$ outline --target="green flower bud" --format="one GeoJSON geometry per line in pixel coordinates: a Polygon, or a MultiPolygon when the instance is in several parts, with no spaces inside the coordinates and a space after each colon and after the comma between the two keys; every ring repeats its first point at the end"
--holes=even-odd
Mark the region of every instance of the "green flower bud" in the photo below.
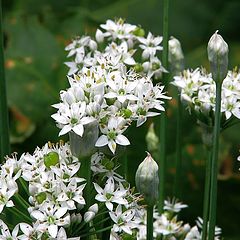
{"type": "Polygon", "coordinates": [[[137,170],[135,178],[136,186],[138,190],[143,196],[147,204],[153,206],[156,202],[158,198],[158,187],[159,183],[158,172],[158,166],[149,153],[147,153],[148,155],[147,156],[144,160],[139,166],[137,170]]]}
{"type": "Polygon", "coordinates": [[[50,166],[54,166],[58,164],[59,162],[59,156],[57,152],[52,151],[52,152],[47,153],[49,154],[44,155],[44,163],[46,167],[50,168],[50,166]]]}
{"type": "Polygon", "coordinates": [[[143,67],[140,63],[137,63],[134,67],[134,69],[137,73],[142,72],[143,72],[144,68],[143,67]]]}
{"type": "Polygon", "coordinates": [[[84,132],[82,137],[81,137],[73,132],[71,132],[69,133],[70,145],[71,151],[73,155],[79,158],[86,157],[90,156],[95,150],[95,144],[98,138],[99,129],[98,128],[98,124],[97,122],[93,122],[84,126],[84,132]]]}
{"type": "Polygon", "coordinates": [[[152,122],[151,125],[149,127],[146,137],[146,139],[148,151],[152,152],[151,153],[158,150],[159,146],[159,139],[155,132],[154,128],[154,124],[152,122]]]}
{"type": "Polygon", "coordinates": [[[208,53],[208,57],[213,78],[216,81],[220,81],[222,82],[225,78],[227,74],[228,70],[228,46],[227,44],[222,37],[222,36],[217,33],[219,31],[216,31],[212,36],[209,41],[207,49],[208,53]]]}
{"type": "Polygon", "coordinates": [[[174,74],[178,74],[184,70],[184,57],[183,52],[181,46],[181,44],[177,38],[171,37],[169,41],[169,52],[168,59],[170,63],[171,70],[174,74]]]}

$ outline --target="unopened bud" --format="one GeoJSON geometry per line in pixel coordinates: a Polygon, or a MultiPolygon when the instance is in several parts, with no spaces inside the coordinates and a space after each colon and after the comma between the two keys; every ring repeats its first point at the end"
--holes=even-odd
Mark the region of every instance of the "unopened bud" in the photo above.
{"type": "Polygon", "coordinates": [[[89,222],[94,218],[96,214],[94,213],[96,212],[88,211],[84,214],[84,222],[88,223],[89,222]]]}
{"type": "Polygon", "coordinates": [[[95,37],[97,42],[99,42],[100,43],[104,41],[104,35],[102,31],[98,29],[97,29],[95,37]]]}
{"type": "Polygon", "coordinates": [[[71,222],[81,223],[82,219],[82,217],[80,213],[75,214],[74,212],[72,215],[71,213],[70,219],[71,217],[71,222]]]}
{"type": "Polygon", "coordinates": [[[150,125],[146,136],[146,139],[148,151],[152,152],[151,153],[158,150],[159,146],[159,139],[156,133],[155,132],[154,127],[154,123],[150,123],[152,124],[150,125]]]}
{"type": "Polygon", "coordinates": [[[178,74],[184,70],[184,57],[183,52],[181,46],[181,44],[179,40],[173,37],[171,37],[169,41],[169,52],[168,59],[170,63],[171,70],[174,74],[178,74]]]}
{"type": "Polygon", "coordinates": [[[70,146],[72,154],[78,158],[81,158],[90,156],[95,150],[95,144],[98,138],[99,129],[98,128],[98,123],[95,121],[91,123],[85,125],[83,136],[81,137],[73,132],[69,132],[70,146]]]}
{"type": "Polygon", "coordinates": [[[147,153],[148,155],[147,156],[144,160],[139,166],[136,173],[135,180],[138,191],[142,194],[145,200],[148,205],[154,205],[156,202],[158,198],[158,187],[159,183],[158,172],[158,166],[149,153],[147,153]]]}
{"type": "Polygon", "coordinates": [[[228,70],[228,46],[227,44],[222,37],[222,36],[217,33],[219,31],[216,31],[212,36],[209,41],[207,49],[208,53],[208,57],[212,74],[214,81],[220,81],[222,82],[225,78],[227,74],[228,70]]]}
{"type": "Polygon", "coordinates": [[[94,204],[93,205],[89,207],[88,211],[91,211],[95,213],[95,215],[98,211],[98,204],[96,203],[94,204]]]}

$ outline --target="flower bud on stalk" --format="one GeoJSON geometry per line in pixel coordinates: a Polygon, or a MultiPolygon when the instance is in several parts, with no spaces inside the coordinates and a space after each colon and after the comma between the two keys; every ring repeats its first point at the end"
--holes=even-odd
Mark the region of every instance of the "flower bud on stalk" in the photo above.
{"type": "Polygon", "coordinates": [[[173,37],[171,37],[169,41],[169,51],[168,60],[170,64],[171,70],[175,75],[177,75],[184,70],[184,57],[183,52],[181,46],[181,44],[179,40],[173,37]]]}
{"type": "Polygon", "coordinates": [[[94,152],[95,148],[95,144],[98,138],[99,130],[97,121],[96,121],[85,125],[85,127],[84,132],[82,137],[79,136],[73,132],[71,132],[69,133],[70,143],[70,147],[73,155],[79,158],[81,157],[81,158],[90,156],[94,152]]]}
{"type": "Polygon", "coordinates": [[[136,173],[135,180],[138,191],[143,195],[145,200],[148,205],[153,206],[156,202],[158,198],[158,187],[159,183],[158,172],[158,166],[149,153],[147,153],[148,155],[147,156],[144,160],[139,166],[136,173]]]}
{"type": "Polygon", "coordinates": [[[222,37],[222,36],[217,33],[219,31],[216,31],[212,36],[209,41],[207,49],[208,53],[208,57],[212,74],[214,81],[218,81],[222,82],[225,78],[227,74],[228,70],[228,46],[227,44],[222,37]]]}

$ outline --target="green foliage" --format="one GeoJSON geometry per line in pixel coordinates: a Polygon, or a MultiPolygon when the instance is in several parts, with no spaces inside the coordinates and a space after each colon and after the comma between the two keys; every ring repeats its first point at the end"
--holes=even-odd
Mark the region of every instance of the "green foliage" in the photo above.
{"type": "MultiPolygon", "coordinates": [[[[56,141],[58,130],[50,116],[54,111],[51,106],[58,101],[60,90],[67,87],[66,75],[68,70],[63,64],[66,60],[65,45],[74,37],[85,33],[92,34],[97,26],[109,18],[122,17],[131,23],[138,24],[154,34],[162,34],[162,1],[152,0],[147,1],[135,0],[60,0],[44,0],[40,1],[28,0],[4,0],[4,4],[5,60],[11,133],[12,150],[20,152],[31,151],[37,146],[41,146],[47,141],[56,141]]],[[[206,49],[207,41],[217,28],[229,44],[230,52],[230,68],[240,64],[240,49],[238,25],[240,18],[238,11],[240,6],[239,0],[225,1],[201,1],[187,0],[183,1],[171,0],[170,5],[170,34],[176,37],[181,41],[186,58],[186,67],[195,67],[201,65],[208,68],[206,49]]],[[[237,151],[239,144],[239,126],[235,126],[223,133],[221,147],[221,181],[219,185],[219,204],[218,223],[224,230],[223,234],[227,240],[239,239],[239,230],[236,222],[240,211],[238,206],[240,196],[238,192],[240,181],[236,174],[238,167],[236,161],[237,151]]],[[[186,110],[184,114],[183,139],[184,148],[183,157],[183,175],[181,184],[182,190],[182,200],[191,206],[183,217],[193,222],[196,217],[202,214],[202,197],[204,176],[205,152],[201,144],[201,138],[199,130],[196,126],[194,117],[189,115],[186,110]]],[[[128,133],[131,144],[128,155],[129,163],[129,180],[134,183],[134,174],[139,163],[144,159],[146,150],[145,137],[150,122],[139,128],[131,128],[128,133]]],[[[173,100],[168,108],[168,127],[167,136],[168,140],[167,151],[168,155],[167,178],[166,184],[168,194],[171,195],[174,175],[176,119],[176,107],[173,100]]],[[[156,133],[159,133],[159,117],[154,120],[156,133]]],[[[169,95],[177,97],[171,87],[169,95]]]]}

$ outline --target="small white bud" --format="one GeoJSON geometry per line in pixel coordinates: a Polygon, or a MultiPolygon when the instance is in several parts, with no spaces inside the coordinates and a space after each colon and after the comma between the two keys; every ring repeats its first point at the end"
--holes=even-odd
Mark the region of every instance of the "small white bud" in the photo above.
{"type": "Polygon", "coordinates": [[[94,40],[90,40],[89,42],[89,46],[92,51],[95,51],[97,48],[97,44],[94,40]]]}
{"type": "Polygon", "coordinates": [[[84,221],[87,223],[91,221],[95,216],[96,214],[95,213],[91,211],[87,211],[84,215],[84,221]]]}
{"type": "Polygon", "coordinates": [[[217,80],[222,81],[224,80],[227,74],[228,70],[228,46],[226,42],[224,40],[221,35],[218,34],[217,30],[212,36],[209,41],[207,49],[208,53],[208,57],[210,64],[212,75],[214,80],[217,81],[217,80]]]}
{"type": "Polygon", "coordinates": [[[72,215],[71,213],[71,217],[69,218],[71,218],[71,222],[73,222],[80,223],[82,221],[82,217],[80,213],[75,214],[74,212],[72,215]]]}
{"type": "Polygon", "coordinates": [[[102,31],[98,29],[97,29],[95,37],[97,42],[99,42],[100,43],[104,41],[104,35],[102,31]]]}
{"type": "Polygon", "coordinates": [[[95,213],[95,214],[98,213],[98,204],[96,203],[94,204],[93,205],[89,207],[88,211],[91,211],[95,213]]]}
{"type": "Polygon", "coordinates": [[[181,44],[179,40],[173,37],[171,37],[169,41],[169,52],[168,59],[169,61],[173,72],[177,74],[178,73],[184,70],[184,57],[183,52],[181,46],[181,44]]]}

